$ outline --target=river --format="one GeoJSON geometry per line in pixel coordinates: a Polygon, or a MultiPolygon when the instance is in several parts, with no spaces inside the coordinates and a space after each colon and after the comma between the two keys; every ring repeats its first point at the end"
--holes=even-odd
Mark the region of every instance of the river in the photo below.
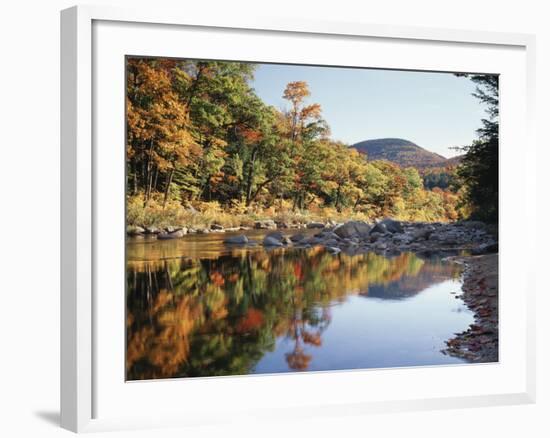
{"type": "MultiPolygon", "coordinates": [[[[456,295],[461,289],[461,267],[437,257],[426,259],[409,252],[390,257],[373,253],[351,256],[343,254],[332,255],[320,247],[305,249],[279,248],[268,251],[262,247],[232,248],[222,244],[229,233],[190,235],[175,240],[127,239],[126,325],[127,329],[126,380],[247,374],[457,364],[465,360],[442,354],[444,342],[473,322],[473,315],[456,295]]],[[[263,231],[249,231],[249,238],[261,240],[263,231]]]]}

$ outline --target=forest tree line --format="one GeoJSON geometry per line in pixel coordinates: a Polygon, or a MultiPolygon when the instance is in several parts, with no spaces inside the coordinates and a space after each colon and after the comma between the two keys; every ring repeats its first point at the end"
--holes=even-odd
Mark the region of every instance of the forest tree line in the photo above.
{"type": "MultiPolygon", "coordinates": [[[[457,172],[465,188],[456,183],[446,189],[425,187],[422,178],[414,167],[402,168],[386,161],[372,161],[347,145],[331,139],[329,125],[322,115],[322,106],[309,102],[310,91],[307,83],[302,81],[291,82],[280,92],[289,105],[283,110],[264,104],[251,85],[256,65],[247,63],[140,58],[127,58],[127,182],[128,222],[137,225],[183,220],[180,213],[191,210],[195,213],[212,211],[233,217],[237,215],[264,216],[306,214],[328,217],[361,217],[370,219],[382,216],[392,216],[407,220],[449,221],[468,216],[473,210],[475,172],[482,171],[466,160],[468,171],[457,172]]],[[[216,221],[215,213],[209,220],[216,221]]]]}

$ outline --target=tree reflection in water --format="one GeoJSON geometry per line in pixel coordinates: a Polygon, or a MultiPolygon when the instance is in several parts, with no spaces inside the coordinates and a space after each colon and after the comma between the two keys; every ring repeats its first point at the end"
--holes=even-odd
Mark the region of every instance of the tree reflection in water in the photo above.
{"type": "Polygon", "coordinates": [[[450,264],[423,260],[408,252],[391,258],[371,253],[354,256],[328,254],[322,247],[306,250],[279,249],[270,251],[239,252],[208,259],[173,259],[142,262],[129,261],[127,267],[127,339],[126,372],[128,380],[159,378],[248,374],[265,353],[274,350],[277,338],[292,340],[293,348],[285,354],[288,370],[308,370],[315,348],[322,348],[322,335],[331,322],[331,306],[344,301],[348,295],[368,296],[370,288],[378,299],[405,299],[437,281],[459,276],[458,269],[450,264]]]}

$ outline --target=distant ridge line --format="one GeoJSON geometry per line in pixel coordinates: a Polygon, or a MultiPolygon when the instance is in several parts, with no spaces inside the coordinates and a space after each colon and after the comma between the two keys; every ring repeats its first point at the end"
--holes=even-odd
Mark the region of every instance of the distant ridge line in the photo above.
{"type": "Polygon", "coordinates": [[[402,167],[414,167],[418,169],[423,169],[427,168],[455,166],[460,162],[460,157],[453,157],[448,159],[436,153],[427,150],[409,140],[398,138],[381,138],[367,140],[356,143],[351,146],[361,153],[366,154],[369,160],[386,160],[396,164],[402,167]]]}

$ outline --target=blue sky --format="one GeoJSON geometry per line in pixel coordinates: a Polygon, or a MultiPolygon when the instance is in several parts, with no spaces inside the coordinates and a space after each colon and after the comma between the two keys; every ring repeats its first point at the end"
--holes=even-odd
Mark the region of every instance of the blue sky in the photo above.
{"type": "Polygon", "coordinates": [[[429,150],[447,157],[458,155],[448,147],[469,144],[475,137],[475,130],[481,126],[480,118],[485,117],[484,108],[471,94],[475,87],[469,79],[446,73],[436,73],[302,66],[259,64],[252,85],[260,97],[267,103],[281,109],[288,107],[288,102],[282,98],[283,90],[288,82],[302,80],[309,84],[311,94],[307,103],[321,103],[324,117],[330,125],[332,138],[351,144],[368,139],[390,137],[407,139],[429,150]]]}

